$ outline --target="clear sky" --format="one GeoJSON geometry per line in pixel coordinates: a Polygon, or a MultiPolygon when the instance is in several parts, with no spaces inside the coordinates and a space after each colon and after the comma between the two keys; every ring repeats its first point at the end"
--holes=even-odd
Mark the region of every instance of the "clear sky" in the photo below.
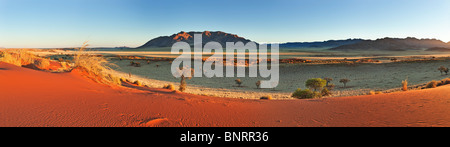
{"type": "Polygon", "coordinates": [[[222,31],[239,35],[257,42],[299,42],[354,38],[373,39],[387,37],[398,37],[437,38],[446,42],[450,40],[450,0],[444,0],[188,0],[29,0],[0,0],[0,47],[15,48],[30,48],[73,47],[80,46],[84,41],[89,40],[92,47],[104,47],[125,46],[136,47],[155,37],[169,35],[183,31],[222,31]]]}

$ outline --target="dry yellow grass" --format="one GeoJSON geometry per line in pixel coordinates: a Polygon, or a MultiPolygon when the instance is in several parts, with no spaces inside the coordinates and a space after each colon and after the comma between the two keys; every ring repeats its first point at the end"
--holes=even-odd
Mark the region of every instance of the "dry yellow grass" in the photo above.
{"type": "Polygon", "coordinates": [[[403,82],[402,80],[402,89],[403,91],[407,91],[408,89],[408,81],[406,78],[403,82]]]}
{"type": "Polygon", "coordinates": [[[7,49],[9,50],[4,50],[0,51],[0,61],[16,65],[16,66],[33,65],[37,68],[40,69],[47,69],[50,65],[50,60],[45,58],[40,57],[32,53],[34,52],[28,49],[7,49]]]}
{"type": "Polygon", "coordinates": [[[0,61],[12,64],[19,66],[31,64],[34,64],[36,60],[40,59],[40,58],[33,54],[29,53],[29,51],[22,49],[12,49],[8,50],[5,50],[1,51],[1,57],[0,61]]]}
{"type": "Polygon", "coordinates": [[[74,68],[78,68],[83,70],[87,72],[90,76],[96,77],[98,78],[92,78],[96,81],[100,83],[109,84],[115,84],[120,85],[121,81],[119,77],[116,77],[110,74],[106,74],[111,70],[110,66],[114,66],[114,64],[108,62],[104,57],[91,54],[86,50],[88,45],[87,41],[83,43],[82,47],[79,48],[75,55],[73,60],[74,64],[74,68]]]}

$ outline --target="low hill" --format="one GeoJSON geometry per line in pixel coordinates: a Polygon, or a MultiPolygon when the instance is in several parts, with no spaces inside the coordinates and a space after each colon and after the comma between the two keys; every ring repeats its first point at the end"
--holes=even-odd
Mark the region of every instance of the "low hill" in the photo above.
{"type": "Polygon", "coordinates": [[[283,43],[279,45],[281,49],[282,48],[320,48],[329,47],[329,48],[352,44],[358,43],[365,40],[361,39],[348,39],[346,40],[330,40],[326,41],[308,42],[293,42],[283,43]]]}
{"type": "Polygon", "coordinates": [[[450,48],[436,47],[432,47],[434,48],[430,48],[424,51],[430,51],[445,52],[450,52],[450,48]]]}
{"type": "Polygon", "coordinates": [[[450,44],[444,42],[440,40],[432,39],[420,39],[409,37],[404,39],[398,38],[386,38],[374,40],[366,40],[353,44],[344,45],[337,47],[331,48],[330,50],[350,51],[354,50],[367,51],[396,51],[419,50],[425,50],[431,48],[438,47],[442,47],[449,48],[450,44]]]}

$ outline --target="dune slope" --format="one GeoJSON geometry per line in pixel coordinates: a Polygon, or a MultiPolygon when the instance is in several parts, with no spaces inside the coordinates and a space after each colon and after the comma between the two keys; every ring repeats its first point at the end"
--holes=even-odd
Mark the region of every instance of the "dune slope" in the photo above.
{"type": "Polygon", "coordinates": [[[127,126],[157,127],[176,126],[190,127],[201,126],[316,126],[450,126],[450,87],[446,86],[425,90],[376,95],[308,100],[279,100],[275,101],[230,99],[201,96],[173,92],[162,89],[128,88],[124,87],[111,87],[95,83],[78,73],[52,73],[24,68],[0,62],[0,126],[127,126]]]}

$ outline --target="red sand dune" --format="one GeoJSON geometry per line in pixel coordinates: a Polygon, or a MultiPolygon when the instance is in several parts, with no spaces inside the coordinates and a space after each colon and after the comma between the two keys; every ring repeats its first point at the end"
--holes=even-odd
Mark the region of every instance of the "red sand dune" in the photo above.
{"type": "Polygon", "coordinates": [[[162,89],[135,89],[120,87],[111,87],[95,83],[76,73],[52,73],[23,68],[0,62],[0,126],[226,126],[362,126],[450,126],[450,87],[446,86],[425,90],[376,95],[308,100],[247,100],[220,98],[200,96],[181,93],[175,93],[162,89]]]}

